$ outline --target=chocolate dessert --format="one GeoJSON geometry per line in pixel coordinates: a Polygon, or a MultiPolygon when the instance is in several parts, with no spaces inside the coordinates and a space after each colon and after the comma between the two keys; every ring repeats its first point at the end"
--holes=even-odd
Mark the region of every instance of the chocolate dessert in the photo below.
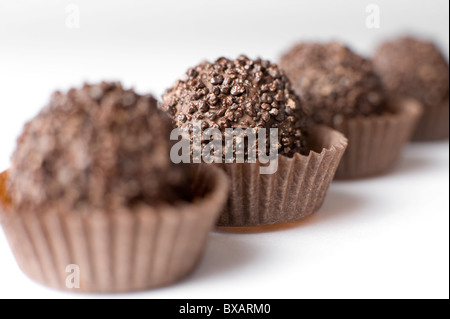
{"type": "Polygon", "coordinates": [[[371,61],[360,56],[344,45],[336,42],[329,43],[301,43],[296,45],[281,58],[280,65],[292,82],[295,91],[299,97],[302,109],[314,122],[327,125],[343,133],[349,140],[349,145],[335,176],[344,179],[368,177],[386,172],[394,166],[399,157],[402,147],[410,138],[420,113],[420,107],[412,101],[390,98],[385,92],[380,77],[376,74],[371,61]]]}
{"type": "Polygon", "coordinates": [[[385,112],[385,99],[381,81],[374,71],[371,62],[358,55],[342,44],[335,42],[325,44],[311,43],[302,43],[295,46],[280,59],[280,68],[284,71],[291,81],[294,89],[299,97],[303,110],[316,122],[332,126],[347,118],[352,118],[360,116],[366,117],[372,115],[379,115],[385,112]]]}
{"type": "Polygon", "coordinates": [[[411,37],[404,37],[381,44],[374,56],[374,65],[376,70],[381,77],[390,95],[411,97],[419,101],[423,106],[424,112],[415,133],[414,140],[434,140],[448,138],[449,134],[449,65],[445,58],[435,44],[431,42],[411,37]]]}
{"type": "MultiPolygon", "coordinates": [[[[322,204],[339,162],[347,146],[347,140],[339,133],[327,127],[313,127],[309,125],[309,119],[303,111],[301,103],[292,90],[289,81],[276,64],[260,59],[252,60],[245,56],[241,56],[234,60],[219,58],[213,63],[205,62],[188,70],[185,75],[170,88],[163,97],[162,107],[170,114],[176,127],[187,128],[195,133],[194,121],[200,121],[202,129],[214,128],[219,130],[223,138],[227,129],[265,129],[278,128],[278,157],[270,162],[271,172],[261,172],[266,163],[262,163],[260,158],[254,162],[247,160],[215,163],[227,173],[231,180],[232,185],[228,202],[219,219],[218,226],[254,226],[284,223],[308,216],[318,210],[322,204]]],[[[195,145],[194,134],[191,134],[191,144],[195,145]]],[[[248,152],[250,146],[246,143],[243,148],[248,152]]]]}
{"type": "Polygon", "coordinates": [[[223,133],[226,128],[278,128],[279,154],[290,156],[297,152],[304,154],[308,153],[306,142],[307,129],[305,116],[301,117],[301,111],[298,100],[285,77],[280,71],[277,65],[261,59],[252,60],[243,55],[234,60],[219,58],[214,63],[206,62],[188,70],[183,78],[179,80],[166,93],[163,97],[163,107],[173,118],[177,127],[190,127],[195,120],[201,121],[201,129],[214,128],[220,129],[223,133]]]}
{"type": "Polygon", "coordinates": [[[104,82],[98,85],[85,85],[80,89],[72,89],[66,94],[59,92],[53,94],[48,105],[31,121],[25,127],[24,132],[18,140],[17,148],[11,159],[12,164],[9,173],[12,198],[16,207],[28,206],[33,209],[58,200],[73,209],[79,206],[87,205],[102,208],[114,206],[118,207],[125,206],[141,201],[151,205],[183,199],[188,201],[187,186],[187,166],[173,164],[169,158],[170,147],[174,144],[168,138],[172,129],[170,120],[165,113],[157,109],[157,102],[151,95],[139,96],[132,90],[124,90],[120,84],[104,82]]]}
{"type": "Polygon", "coordinates": [[[98,292],[109,293],[145,290],[174,283],[189,274],[195,267],[204,251],[209,232],[215,224],[228,194],[228,179],[222,171],[208,166],[194,167],[173,163],[169,155],[174,142],[170,140],[171,119],[157,107],[157,101],[150,95],[142,96],[124,88],[118,83],[103,83],[96,85],[85,85],[81,88],[53,94],[48,105],[26,125],[11,160],[11,168],[0,176],[0,221],[18,263],[24,272],[34,280],[50,287],[77,292],[98,292]]]}

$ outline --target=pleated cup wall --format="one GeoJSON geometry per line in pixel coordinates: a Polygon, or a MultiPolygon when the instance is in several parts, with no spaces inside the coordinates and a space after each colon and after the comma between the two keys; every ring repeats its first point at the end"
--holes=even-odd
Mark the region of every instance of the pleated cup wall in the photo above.
{"type": "Polygon", "coordinates": [[[347,140],[341,133],[323,126],[315,126],[310,133],[310,143],[315,151],[311,151],[309,156],[297,154],[292,158],[278,155],[278,169],[276,173],[269,175],[260,175],[260,163],[252,163],[215,164],[223,169],[229,177],[232,185],[228,201],[219,219],[218,226],[253,226],[283,223],[296,220],[307,216],[315,212],[321,207],[340,160],[345,151],[347,144],[347,140]]]}
{"type": "Polygon", "coordinates": [[[145,290],[174,283],[189,274],[194,268],[202,256],[209,232],[213,227],[227,197],[228,181],[224,173],[212,167],[203,167],[197,171],[193,185],[202,196],[196,199],[193,203],[176,206],[154,208],[147,206],[142,206],[131,211],[127,210],[111,212],[96,211],[68,212],[55,208],[41,213],[29,212],[15,212],[0,208],[0,215],[3,228],[19,266],[29,277],[38,282],[54,288],[79,292],[113,293],[145,290]],[[73,264],[79,266],[80,288],[69,288],[66,283],[69,274],[66,267],[73,264]]]}
{"type": "Polygon", "coordinates": [[[449,102],[448,100],[442,105],[435,107],[424,107],[424,111],[422,116],[420,119],[412,139],[414,141],[432,141],[448,139],[449,137],[449,102]]]}
{"type": "Polygon", "coordinates": [[[348,138],[349,142],[348,147],[336,172],[336,179],[351,179],[369,177],[386,172],[393,168],[398,161],[400,155],[404,145],[410,140],[422,111],[422,106],[415,101],[408,99],[396,100],[392,102],[392,113],[384,115],[365,118],[358,118],[346,120],[340,125],[335,128],[341,132],[348,138]]]}

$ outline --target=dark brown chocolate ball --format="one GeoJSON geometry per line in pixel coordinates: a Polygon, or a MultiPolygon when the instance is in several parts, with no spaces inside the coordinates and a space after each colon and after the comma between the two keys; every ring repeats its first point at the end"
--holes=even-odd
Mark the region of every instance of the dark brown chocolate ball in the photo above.
{"type": "Polygon", "coordinates": [[[421,40],[410,37],[403,37],[392,41],[386,42],[379,47],[374,56],[374,63],[376,71],[380,74],[386,88],[391,93],[396,95],[407,96],[415,98],[422,102],[425,107],[440,106],[449,99],[449,65],[438,48],[431,42],[421,40]]]}
{"type": "Polygon", "coordinates": [[[289,78],[295,91],[299,97],[303,109],[316,123],[323,123],[331,126],[343,118],[350,118],[360,116],[366,116],[383,113],[384,108],[384,95],[381,80],[375,73],[371,62],[355,53],[345,46],[335,41],[327,44],[311,43],[304,43],[296,45],[283,56],[280,61],[280,67],[289,78]]]}
{"type": "Polygon", "coordinates": [[[223,133],[226,128],[278,128],[279,142],[279,154],[291,156],[296,152],[307,153],[306,146],[306,129],[305,116],[302,117],[298,99],[293,92],[287,79],[275,64],[260,59],[252,60],[243,55],[233,61],[225,58],[220,58],[213,63],[205,62],[187,71],[184,78],[177,81],[173,87],[169,89],[163,97],[163,107],[173,118],[177,127],[188,127],[196,120],[201,121],[202,129],[211,128],[220,129],[223,133]]]}
{"type": "Polygon", "coordinates": [[[181,190],[187,184],[185,166],[172,164],[168,155],[173,142],[169,140],[171,129],[171,120],[165,113],[157,108],[157,102],[151,95],[141,96],[130,90],[125,90],[119,83],[103,83],[96,85],[85,85],[80,89],[72,89],[66,94],[57,92],[52,95],[50,102],[37,116],[26,125],[23,133],[18,140],[17,148],[12,157],[12,165],[9,171],[10,188],[14,205],[21,207],[25,205],[32,208],[59,203],[70,209],[87,205],[101,209],[113,206],[125,206],[140,202],[154,204],[185,198],[181,190]]]}

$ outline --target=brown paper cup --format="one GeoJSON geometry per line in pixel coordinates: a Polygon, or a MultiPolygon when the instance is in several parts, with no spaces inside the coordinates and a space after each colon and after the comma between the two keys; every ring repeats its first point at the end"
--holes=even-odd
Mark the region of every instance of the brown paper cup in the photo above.
{"type": "Polygon", "coordinates": [[[414,141],[431,141],[447,139],[449,138],[449,102],[448,100],[442,105],[435,107],[424,107],[424,111],[422,116],[419,121],[416,129],[412,139],[414,141]]]}
{"type": "MultiPolygon", "coordinates": [[[[26,211],[22,212],[11,211],[5,204],[5,197],[0,203],[0,219],[11,248],[21,269],[31,278],[40,283],[54,288],[79,292],[91,292],[112,293],[144,290],[171,284],[183,278],[193,270],[202,255],[209,232],[214,226],[221,209],[227,197],[228,181],[224,173],[217,169],[205,166],[199,170],[192,185],[197,191],[197,198],[193,203],[155,208],[143,206],[131,211],[127,210],[114,212],[90,211],[71,213],[55,208],[39,213],[26,211]],[[79,288],[74,287],[76,280],[73,275],[79,275],[79,288]]],[[[4,189],[5,185],[1,184],[0,189],[4,189]]]]}
{"type": "Polygon", "coordinates": [[[340,160],[347,146],[347,140],[342,134],[332,129],[322,126],[313,127],[310,136],[310,144],[313,150],[308,156],[297,154],[292,158],[278,156],[278,171],[271,175],[260,175],[260,163],[224,164],[214,164],[221,167],[231,179],[231,189],[229,199],[219,219],[218,226],[256,226],[290,222],[307,216],[318,210],[321,206],[340,160]]]}
{"type": "Polygon", "coordinates": [[[350,179],[368,177],[376,175],[390,170],[397,162],[403,147],[410,139],[412,135],[422,111],[421,105],[415,101],[410,99],[392,100],[390,106],[392,113],[380,116],[374,116],[367,118],[358,118],[346,120],[340,125],[335,128],[344,134],[349,139],[349,144],[336,173],[336,179],[350,179]]]}

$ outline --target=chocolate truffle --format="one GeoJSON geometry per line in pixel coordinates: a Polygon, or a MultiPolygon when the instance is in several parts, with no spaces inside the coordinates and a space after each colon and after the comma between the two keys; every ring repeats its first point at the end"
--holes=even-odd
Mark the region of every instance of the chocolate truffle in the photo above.
{"type": "Polygon", "coordinates": [[[410,37],[403,37],[398,39],[384,43],[378,49],[374,56],[374,65],[376,70],[382,78],[385,86],[387,90],[396,95],[413,97],[420,101],[426,107],[432,107],[439,106],[448,101],[449,97],[449,67],[447,62],[437,47],[431,42],[421,40],[410,37]]]}
{"type": "Polygon", "coordinates": [[[303,43],[295,46],[280,59],[280,67],[289,78],[295,91],[299,97],[303,110],[316,122],[332,126],[344,118],[350,118],[380,114],[384,111],[384,98],[381,80],[375,73],[371,62],[356,54],[342,44],[335,42],[325,44],[313,43],[303,43]]]}
{"type": "Polygon", "coordinates": [[[169,154],[172,143],[169,139],[171,128],[171,120],[165,113],[157,108],[157,102],[151,95],[141,96],[130,90],[125,90],[120,84],[104,82],[98,85],[85,85],[80,89],[72,89],[66,94],[59,92],[53,94],[49,103],[37,116],[26,125],[23,133],[18,140],[17,148],[12,157],[12,165],[9,171],[10,193],[15,207],[39,208],[46,204],[62,204],[70,211],[82,207],[100,208],[125,207],[140,202],[151,205],[189,198],[183,189],[187,182],[186,166],[170,163],[169,154]]]}
{"type": "Polygon", "coordinates": [[[307,153],[305,116],[302,117],[298,99],[290,87],[290,83],[276,65],[262,59],[252,60],[245,56],[241,56],[233,61],[223,57],[218,59],[213,63],[205,62],[187,71],[184,78],[177,81],[173,87],[169,89],[163,97],[163,107],[173,118],[177,127],[190,127],[195,120],[201,121],[202,129],[213,128],[221,129],[223,133],[225,128],[278,128],[279,146],[279,153],[284,155],[291,156],[296,152],[307,153]]]}

